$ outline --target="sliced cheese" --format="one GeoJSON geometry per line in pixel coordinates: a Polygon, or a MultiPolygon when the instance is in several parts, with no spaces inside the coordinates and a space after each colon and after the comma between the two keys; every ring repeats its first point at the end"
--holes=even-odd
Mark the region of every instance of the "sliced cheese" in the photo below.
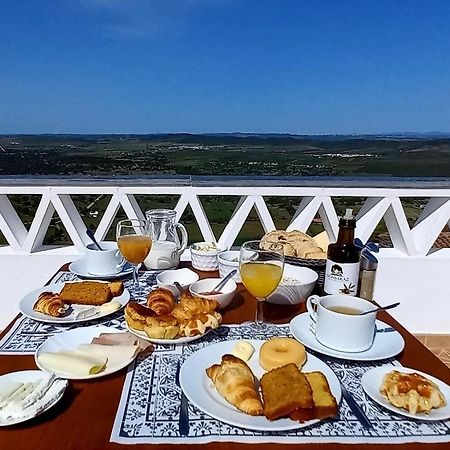
{"type": "Polygon", "coordinates": [[[248,361],[251,357],[253,354],[255,350],[253,346],[249,342],[245,341],[241,341],[237,343],[236,343],[231,352],[233,355],[243,360],[244,361],[248,361]]]}
{"type": "Polygon", "coordinates": [[[103,358],[107,358],[109,368],[121,365],[131,360],[139,349],[138,345],[119,345],[115,346],[98,344],[81,344],[78,348],[78,350],[89,355],[91,355],[103,358]]]}
{"type": "Polygon", "coordinates": [[[64,373],[79,376],[86,376],[99,373],[105,369],[108,359],[104,356],[99,356],[94,354],[90,354],[77,350],[73,351],[66,351],[42,353],[38,357],[38,361],[48,370],[59,373],[64,373]]]}

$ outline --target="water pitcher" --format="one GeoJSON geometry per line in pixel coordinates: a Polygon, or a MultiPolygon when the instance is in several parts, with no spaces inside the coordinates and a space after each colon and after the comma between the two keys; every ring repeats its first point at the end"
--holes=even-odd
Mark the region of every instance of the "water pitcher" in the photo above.
{"type": "Polygon", "coordinates": [[[147,269],[168,269],[177,267],[179,263],[181,254],[187,246],[188,237],[186,229],[182,224],[176,222],[176,211],[168,209],[155,209],[146,211],[146,218],[151,224],[153,231],[153,242],[151,250],[144,262],[147,269]],[[177,229],[181,234],[181,244],[178,234],[177,229]]]}

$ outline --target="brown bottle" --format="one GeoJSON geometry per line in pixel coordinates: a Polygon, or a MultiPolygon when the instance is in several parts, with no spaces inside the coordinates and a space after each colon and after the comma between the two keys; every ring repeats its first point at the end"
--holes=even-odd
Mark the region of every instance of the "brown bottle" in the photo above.
{"type": "Polygon", "coordinates": [[[328,294],[337,294],[356,295],[358,287],[360,252],[358,247],[354,244],[354,230],[356,227],[356,220],[352,213],[352,209],[346,209],[345,215],[340,218],[338,238],[336,242],[328,246],[327,259],[325,274],[324,291],[328,294]]]}

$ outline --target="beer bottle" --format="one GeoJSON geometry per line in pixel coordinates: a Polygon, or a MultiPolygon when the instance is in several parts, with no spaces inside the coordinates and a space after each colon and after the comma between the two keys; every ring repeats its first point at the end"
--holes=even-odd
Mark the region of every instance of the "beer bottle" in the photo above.
{"type": "Polygon", "coordinates": [[[356,227],[356,220],[352,213],[352,209],[346,209],[346,213],[339,221],[339,230],[337,242],[328,246],[325,274],[324,291],[328,294],[337,294],[356,295],[358,287],[360,253],[360,249],[354,244],[354,230],[356,227]]]}

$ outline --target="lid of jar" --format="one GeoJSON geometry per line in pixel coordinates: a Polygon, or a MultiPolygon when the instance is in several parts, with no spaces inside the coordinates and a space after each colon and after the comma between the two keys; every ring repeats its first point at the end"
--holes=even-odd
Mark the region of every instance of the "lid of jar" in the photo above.
{"type": "Polygon", "coordinates": [[[361,255],[360,266],[362,270],[377,270],[378,262],[377,258],[371,253],[367,251],[363,251],[361,255]]]}

